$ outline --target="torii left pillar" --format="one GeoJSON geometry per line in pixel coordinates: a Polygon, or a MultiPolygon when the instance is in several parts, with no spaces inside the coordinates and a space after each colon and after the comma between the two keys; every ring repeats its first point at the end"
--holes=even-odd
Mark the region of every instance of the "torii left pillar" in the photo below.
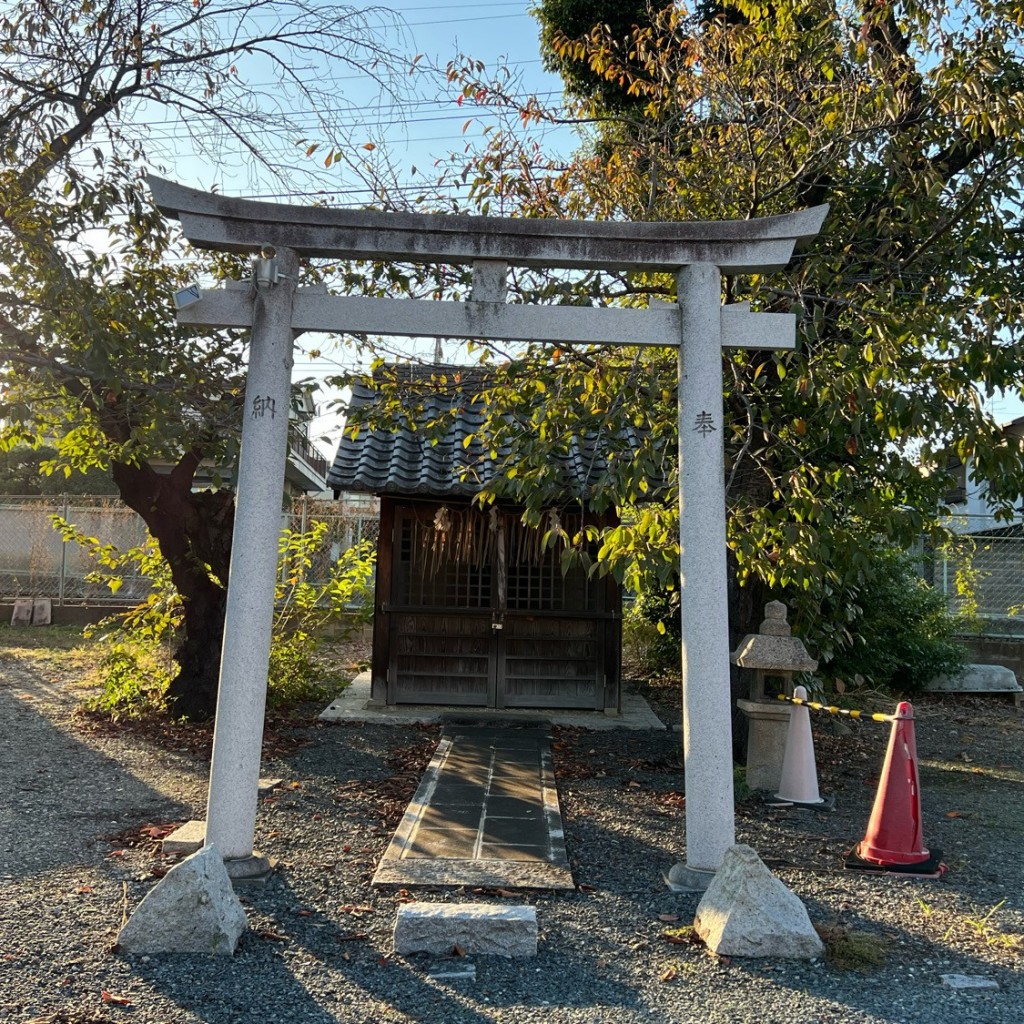
{"type": "Polygon", "coordinates": [[[294,331],[292,321],[299,258],[292,249],[278,249],[274,260],[258,260],[252,291],[253,313],[230,568],[208,800],[205,843],[217,847],[232,879],[260,878],[270,869],[267,860],[253,851],[258,795],[259,755],[263,734],[285,469],[287,452],[294,331]]]}

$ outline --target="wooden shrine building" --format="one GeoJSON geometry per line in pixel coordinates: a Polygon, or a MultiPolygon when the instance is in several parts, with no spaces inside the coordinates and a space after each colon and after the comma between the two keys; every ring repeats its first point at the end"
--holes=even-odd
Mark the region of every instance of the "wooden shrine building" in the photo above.
{"type": "MultiPolygon", "coordinates": [[[[578,708],[618,713],[621,699],[621,590],[612,577],[590,578],[578,564],[562,574],[560,544],[544,546],[544,533],[562,528],[571,536],[585,523],[606,524],[613,517],[593,515],[579,499],[606,464],[594,445],[576,444],[564,461],[565,499],[547,510],[539,530],[523,525],[521,508],[499,503],[483,510],[471,500],[498,470],[476,442],[483,417],[482,405],[457,386],[429,391],[417,421],[446,423],[441,437],[423,430],[367,428],[345,432],[327,479],[334,491],[374,493],[380,497],[381,515],[373,624],[372,700],[390,704],[443,704],[493,708],[578,708]]],[[[378,401],[375,388],[356,383],[349,406],[349,419],[357,421],[378,401]]],[[[457,367],[400,368],[405,372],[454,381],[457,367]]]]}

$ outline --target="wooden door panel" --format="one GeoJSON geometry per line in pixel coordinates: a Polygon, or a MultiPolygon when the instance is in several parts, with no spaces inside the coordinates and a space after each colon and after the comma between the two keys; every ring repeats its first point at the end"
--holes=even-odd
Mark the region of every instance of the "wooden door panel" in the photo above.
{"type": "Polygon", "coordinates": [[[392,657],[389,675],[391,703],[439,703],[478,706],[487,706],[490,687],[493,641],[489,617],[422,613],[392,613],[391,635],[392,657]]]}
{"type": "Polygon", "coordinates": [[[509,615],[505,621],[504,638],[505,650],[499,677],[503,682],[504,705],[511,707],[563,707],[594,708],[603,707],[603,680],[599,679],[600,649],[600,623],[590,619],[549,616],[532,618],[509,615]]]}

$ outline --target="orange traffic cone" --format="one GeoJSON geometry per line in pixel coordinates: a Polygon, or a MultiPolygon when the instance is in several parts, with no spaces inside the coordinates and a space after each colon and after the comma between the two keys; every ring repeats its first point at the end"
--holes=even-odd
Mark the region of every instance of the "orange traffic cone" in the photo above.
{"type": "Polygon", "coordinates": [[[889,872],[937,878],[945,868],[941,863],[941,850],[929,851],[923,844],[919,786],[913,708],[909,702],[900,702],[897,708],[876,796],[865,837],[847,857],[846,866],[852,869],[889,872]]]}
{"type": "MultiPolygon", "coordinates": [[[[792,705],[779,789],[769,803],[813,807],[824,809],[832,807],[832,803],[822,798],[819,793],[812,734],[808,707],[798,704],[792,705]]],[[[805,687],[795,686],[794,698],[806,700],[808,695],[805,687]]]]}

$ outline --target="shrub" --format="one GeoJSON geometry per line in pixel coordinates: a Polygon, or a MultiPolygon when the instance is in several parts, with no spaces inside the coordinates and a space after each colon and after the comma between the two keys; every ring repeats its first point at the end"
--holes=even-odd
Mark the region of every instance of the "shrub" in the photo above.
{"type": "MultiPolygon", "coordinates": [[[[365,541],[346,551],[328,569],[326,579],[311,581],[308,576],[326,536],[327,524],[315,521],[305,533],[286,530],[280,542],[273,631],[268,672],[267,706],[280,711],[309,700],[319,700],[336,692],[342,681],[335,670],[315,658],[323,629],[330,623],[339,623],[342,640],[371,619],[375,552],[372,542],[365,541]]],[[[170,681],[170,647],[182,619],[180,598],[171,581],[170,570],[151,538],[142,546],[123,552],[86,535],[58,517],[53,518],[64,539],[80,544],[100,567],[87,578],[107,585],[114,594],[120,589],[122,574],[128,569],[151,580],[151,591],[145,602],[85,629],[85,635],[106,641],[106,652],[98,667],[103,691],[88,706],[117,720],[165,710],[163,695],[170,681]]]]}
{"type": "Polygon", "coordinates": [[[871,576],[862,587],[858,599],[860,614],[850,628],[854,636],[852,645],[836,653],[824,670],[832,679],[850,681],[859,677],[881,687],[900,692],[917,690],[938,674],[954,674],[962,670],[967,658],[967,649],[955,639],[964,626],[963,619],[949,612],[944,597],[925,582],[916,571],[913,557],[900,552],[888,551],[881,554],[875,562],[871,576]]]}
{"type": "Polygon", "coordinates": [[[654,676],[680,672],[681,627],[678,590],[653,590],[639,593],[625,612],[623,620],[623,640],[624,660],[635,675],[654,676]]]}

